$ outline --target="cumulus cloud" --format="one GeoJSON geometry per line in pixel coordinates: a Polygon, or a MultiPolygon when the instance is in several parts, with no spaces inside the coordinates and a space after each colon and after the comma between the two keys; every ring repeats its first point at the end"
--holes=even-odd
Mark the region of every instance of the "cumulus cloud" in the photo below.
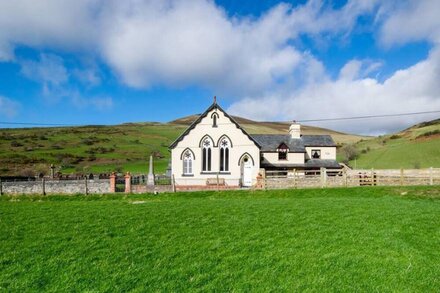
{"type": "MultiPolygon", "coordinates": [[[[234,114],[252,117],[262,120],[302,120],[326,118],[349,117],[358,115],[385,114],[396,114],[410,112],[440,110],[440,83],[438,82],[440,74],[440,49],[434,49],[430,54],[427,60],[422,61],[406,69],[397,71],[389,78],[382,82],[374,78],[355,78],[363,64],[358,60],[350,61],[343,67],[338,78],[334,80],[329,80],[319,83],[311,83],[298,90],[293,92],[289,95],[274,93],[255,99],[248,98],[235,103],[230,107],[229,111],[234,114]]],[[[396,119],[377,119],[365,121],[347,121],[330,124],[326,123],[322,125],[350,132],[362,132],[366,134],[387,132],[400,129],[425,119],[433,118],[436,116],[431,116],[400,117],[396,119]]]]}
{"type": "Polygon", "coordinates": [[[35,61],[29,60],[24,60],[20,61],[21,67],[21,73],[29,79],[37,81],[41,83],[45,86],[58,86],[64,83],[68,80],[68,74],[66,69],[64,65],[63,59],[56,55],[52,54],[40,54],[39,60],[35,61]]]}
{"type": "Polygon", "coordinates": [[[412,41],[430,40],[436,43],[440,43],[440,19],[439,15],[440,7],[440,1],[436,0],[413,0],[409,1],[403,1],[396,7],[387,7],[384,12],[387,16],[384,21],[381,31],[381,40],[386,45],[400,44],[412,41]]]}
{"type": "MultiPolygon", "coordinates": [[[[17,0],[13,1],[0,1],[0,60],[14,60],[14,47],[20,45],[41,48],[53,48],[73,52],[85,51],[109,66],[122,82],[132,87],[147,88],[156,85],[176,87],[196,86],[209,89],[219,94],[227,94],[238,99],[230,108],[233,113],[259,119],[283,119],[346,116],[431,109],[438,105],[439,52],[434,48],[428,58],[411,67],[400,70],[384,81],[370,77],[381,70],[382,61],[354,59],[347,62],[336,78],[331,78],[322,62],[309,53],[299,50],[294,41],[304,34],[318,38],[322,36],[337,38],[349,36],[360,16],[373,15],[380,30],[379,37],[383,44],[392,45],[418,40],[429,40],[437,45],[440,38],[440,23],[436,13],[440,8],[437,0],[415,1],[350,0],[337,10],[321,0],[311,0],[302,5],[292,6],[284,3],[277,5],[259,17],[230,16],[212,1],[204,0],[84,0],[72,1],[44,0],[40,1],[17,0]]],[[[23,74],[46,85],[62,85],[72,76],[93,86],[101,81],[93,68],[63,73],[63,63],[56,56],[42,55],[39,62],[23,63],[23,74]]],[[[351,123],[337,127],[344,130],[379,132],[409,125],[410,121],[400,119],[401,122],[385,121],[374,121],[367,126],[351,123]]],[[[73,104],[108,108],[114,103],[111,98],[73,97],[73,104]]],[[[75,91],[64,90],[60,95],[69,94],[75,91]]]]}
{"type": "Polygon", "coordinates": [[[47,46],[72,50],[86,49],[94,52],[108,63],[127,85],[146,88],[156,84],[176,87],[192,85],[197,85],[220,92],[228,92],[235,95],[256,94],[273,85],[278,79],[290,74],[300,62],[304,55],[289,43],[300,34],[336,33],[349,31],[358,16],[373,10],[377,1],[350,1],[341,9],[335,10],[321,1],[313,0],[296,7],[285,4],[279,4],[257,19],[230,17],[212,1],[202,0],[168,0],[124,1],[82,0],[65,3],[55,0],[34,1],[30,0],[0,2],[0,45],[0,58],[13,58],[11,48],[18,44],[35,47],[47,46]]]}
{"type": "Polygon", "coordinates": [[[5,116],[9,118],[11,118],[15,117],[18,113],[19,107],[20,109],[20,104],[17,102],[9,98],[2,96],[0,96],[0,114],[5,116]]]}
{"type": "Polygon", "coordinates": [[[39,1],[27,0],[15,0],[13,1],[0,1],[0,60],[12,60],[15,58],[13,48],[16,45],[22,45],[39,48],[51,47],[69,50],[79,50],[84,48],[91,49],[98,32],[95,22],[99,1],[91,0],[60,1],[56,0],[43,0],[39,1]]]}

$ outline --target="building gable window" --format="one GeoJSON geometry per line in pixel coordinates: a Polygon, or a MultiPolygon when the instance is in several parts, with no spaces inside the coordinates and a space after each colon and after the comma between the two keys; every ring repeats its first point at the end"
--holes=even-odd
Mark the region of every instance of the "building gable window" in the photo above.
{"type": "Polygon", "coordinates": [[[230,142],[228,141],[229,140],[225,138],[221,140],[219,145],[220,149],[220,172],[228,172],[229,170],[229,154],[230,142]]]}
{"type": "Polygon", "coordinates": [[[321,151],[319,150],[313,150],[312,149],[311,154],[312,159],[320,159],[321,157],[321,151]]]}
{"type": "Polygon", "coordinates": [[[202,171],[211,171],[211,163],[212,151],[211,149],[212,143],[210,139],[206,139],[203,141],[202,156],[202,171]]]}
{"type": "Polygon", "coordinates": [[[184,153],[183,158],[183,174],[186,175],[192,175],[193,173],[193,167],[192,169],[193,163],[193,156],[191,151],[188,150],[184,153]]]}
{"type": "Polygon", "coordinates": [[[278,160],[287,160],[287,155],[289,151],[289,150],[288,146],[284,143],[281,143],[277,149],[278,155],[278,160]]]}
{"type": "Polygon", "coordinates": [[[218,127],[217,123],[218,117],[219,117],[217,113],[213,113],[211,116],[212,120],[212,127],[218,127]]]}

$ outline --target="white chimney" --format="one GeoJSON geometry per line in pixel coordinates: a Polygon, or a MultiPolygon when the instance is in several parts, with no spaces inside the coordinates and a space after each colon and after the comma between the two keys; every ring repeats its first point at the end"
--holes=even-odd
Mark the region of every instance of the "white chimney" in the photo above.
{"type": "Polygon", "coordinates": [[[295,121],[293,121],[293,122],[289,128],[289,133],[291,137],[291,138],[295,139],[299,139],[301,135],[300,126],[300,124],[295,121]]]}

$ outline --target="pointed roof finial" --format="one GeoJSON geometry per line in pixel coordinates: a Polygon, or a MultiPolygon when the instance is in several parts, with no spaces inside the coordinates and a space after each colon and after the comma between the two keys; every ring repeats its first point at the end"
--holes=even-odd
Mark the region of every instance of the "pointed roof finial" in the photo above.
{"type": "Polygon", "coordinates": [[[214,104],[217,104],[217,99],[215,95],[214,98],[214,104]]]}

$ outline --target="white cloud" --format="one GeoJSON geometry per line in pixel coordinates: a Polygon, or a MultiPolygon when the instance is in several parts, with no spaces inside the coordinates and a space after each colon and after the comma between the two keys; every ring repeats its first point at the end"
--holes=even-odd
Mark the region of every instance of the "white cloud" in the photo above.
{"type": "Polygon", "coordinates": [[[0,1],[0,57],[3,56],[3,60],[14,58],[13,51],[13,46],[18,45],[24,45],[39,48],[43,48],[47,46],[69,50],[79,50],[85,48],[91,51],[98,32],[97,27],[95,22],[98,5],[102,1],[88,0],[62,1],[56,0],[43,0],[39,1],[27,0],[20,0],[8,1],[0,1]]]}
{"type": "MultiPolygon", "coordinates": [[[[416,40],[429,40],[437,44],[440,39],[439,0],[415,1],[350,0],[341,8],[336,10],[318,0],[310,0],[306,4],[293,7],[287,4],[279,4],[258,18],[246,17],[230,17],[215,2],[206,0],[107,0],[86,0],[70,1],[46,0],[17,0],[12,1],[0,1],[0,60],[14,60],[14,46],[21,45],[39,48],[51,48],[74,52],[83,50],[93,54],[110,67],[122,81],[130,86],[146,88],[156,85],[176,87],[197,86],[210,89],[218,94],[227,93],[241,99],[230,107],[232,112],[253,118],[268,119],[282,119],[351,116],[375,113],[391,113],[430,109],[438,106],[439,52],[434,48],[428,58],[411,67],[396,72],[383,82],[373,76],[383,65],[382,61],[356,59],[348,61],[336,79],[331,79],[323,64],[308,52],[301,52],[293,43],[302,33],[313,37],[330,36],[345,37],[350,34],[359,16],[367,14],[375,15],[380,28],[380,40],[387,45],[399,44],[416,40]]],[[[44,84],[47,91],[56,86],[61,87],[71,75],[93,86],[101,81],[94,68],[69,72],[62,69],[64,65],[56,56],[42,55],[40,62],[23,63],[23,74],[44,84]]],[[[408,119],[371,121],[367,124],[350,123],[338,124],[339,129],[369,132],[378,132],[406,126],[412,121],[408,119]]],[[[75,104],[106,108],[111,107],[113,100],[109,98],[87,98],[74,96],[71,101],[75,104]]],[[[72,90],[62,89],[60,96],[71,94],[72,90]]]]}
{"type": "Polygon", "coordinates": [[[64,65],[63,59],[58,56],[51,54],[41,54],[38,61],[24,60],[20,61],[21,67],[21,73],[28,78],[36,81],[41,83],[46,86],[59,86],[64,83],[68,81],[68,74],[66,69],[64,65]]]}
{"type": "Polygon", "coordinates": [[[440,43],[440,19],[439,15],[440,7],[440,1],[436,0],[411,0],[407,1],[401,1],[397,7],[393,6],[388,7],[384,13],[387,16],[384,21],[381,31],[381,39],[384,44],[389,45],[405,43],[413,41],[429,40],[436,43],[440,43]]]}
{"type": "Polygon", "coordinates": [[[80,109],[82,109],[92,107],[100,111],[104,111],[112,109],[114,104],[113,99],[110,97],[85,97],[76,92],[70,92],[69,95],[71,101],[74,106],[80,109]]]}
{"type": "Polygon", "coordinates": [[[17,102],[9,98],[3,97],[5,96],[0,96],[0,113],[1,115],[5,115],[6,117],[11,118],[15,117],[18,113],[20,106],[21,105],[17,102]]]}
{"type": "Polygon", "coordinates": [[[85,50],[94,52],[103,58],[128,85],[138,87],[147,87],[158,84],[176,87],[194,85],[209,88],[217,92],[227,92],[237,95],[257,93],[274,85],[279,78],[284,78],[293,72],[304,56],[289,43],[300,34],[336,33],[349,31],[359,15],[373,11],[377,1],[350,1],[341,10],[335,10],[317,0],[293,8],[286,4],[279,4],[258,19],[230,17],[212,1],[204,0],[136,0],[126,1],[82,0],[66,2],[55,0],[18,0],[0,2],[0,45],[0,59],[14,58],[10,46],[21,45],[36,47],[53,47],[68,50],[85,50]]]}
{"type": "MultiPolygon", "coordinates": [[[[430,54],[427,60],[422,61],[406,69],[398,71],[382,83],[374,78],[356,78],[357,74],[362,66],[358,61],[350,61],[342,68],[339,79],[315,83],[311,83],[298,90],[294,91],[289,95],[274,93],[255,99],[244,99],[232,105],[229,110],[233,114],[256,118],[262,120],[300,120],[357,116],[367,115],[394,114],[410,112],[440,110],[440,83],[438,82],[440,74],[440,49],[434,49],[430,54]]],[[[311,124],[317,124],[346,131],[361,132],[366,134],[388,132],[394,130],[398,130],[420,121],[437,117],[438,115],[412,116],[400,117],[396,119],[379,119],[337,122],[321,124],[316,122],[311,124]]]]}

